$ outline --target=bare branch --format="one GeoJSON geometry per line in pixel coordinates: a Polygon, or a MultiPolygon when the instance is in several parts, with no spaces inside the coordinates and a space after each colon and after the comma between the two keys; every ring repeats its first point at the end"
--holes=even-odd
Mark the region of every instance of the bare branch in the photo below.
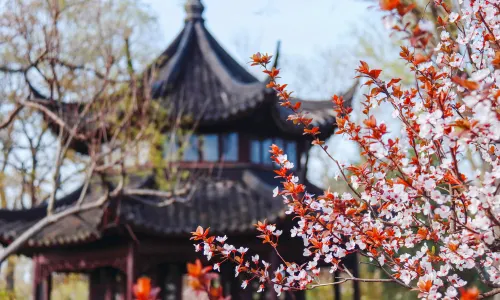
{"type": "Polygon", "coordinates": [[[350,281],[369,282],[392,282],[396,283],[395,280],[391,279],[378,279],[362,278],[348,277],[350,278],[338,277],[336,278],[341,280],[339,280],[339,281],[321,284],[316,284],[311,286],[311,288],[315,288],[323,286],[328,286],[337,285],[350,281]]]}
{"type": "Polygon", "coordinates": [[[488,292],[480,294],[479,297],[479,299],[484,299],[495,295],[500,294],[500,288],[495,288],[497,289],[494,289],[488,292]]]}
{"type": "MultiPolygon", "coordinates": [[[[50,109],[43,105],[33,101],[26,101],[21,103],[22,106],[33,108],[40,111],[50,118],[55,123],[66,131],[71,133],[72,131],[69,127],[68,129],[68,124],[54,113],[50,109]]],[[[86,137],[82,134],[78,134],[75,132],[73,132],[75,137],[79,138],[80,139],[85,139],[86,137]]]]}
{"type": "Polygon", "coordinates": [[[11,124],[14,120],[15,118],[22,109],[24,107],[21,105],[16,105],[16,106],[14,109],[8,116],[4,122],[0,123],[0,130],[5,128],[11,124]]]}
{"type": "Polygon", "coordinates": [[[4,261],[5,259],[16,251],[21,247],[31,238],[36,234],[49,225],[55,223],[63,218],[71,215],[76,214],[96,208],[100,207],[105,203],[108,198],[108,193],[97,200],[97,201],[79,206],[75,206],[54,214],[48,215],[39,221],[23,233],[12,242],[0,255],[0,263],[4,261]]]}

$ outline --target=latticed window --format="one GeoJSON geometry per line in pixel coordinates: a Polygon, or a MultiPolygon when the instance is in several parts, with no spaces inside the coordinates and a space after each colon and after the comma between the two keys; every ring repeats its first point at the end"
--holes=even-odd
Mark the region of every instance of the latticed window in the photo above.
{"type": "Polygon", "coordinates": [[[193,162],[206,162],[229,161],[239,161],[238,133],[231,133],[221,135],[216,134],[198,135],[193,134],[184,137],[184,141],[181,142],[179,138],[171,139],[165,143],[164,152],[165,157],[170,161],[174,161],[181,157],[180,161],[193,162]]]}
{"type": "Polygon", "coordinates": [[[271,144],[275,144],[284,150],[288,157],[288,160],[292,162],[296,165],[300,164],[298,161],[297,146],[295,141],[286,141],[280,138],[269,138],[261,140],[253,139],[250,142],[250,161],[255,164],[272,165],[273,163],[270,158],[270,154],[269,152],[271,144]]]}
{"type": "Polygon", "coordinates": [[[224,134],[222,137],[222,145],[223,149],[221,157],[222,162],[223,161],[238,161],[238,134],[236,133],[230,133],[228,134],[224,134]]]}
{"type": "Polygon", "coordinates": [[[219,160],[219,136],[215,134],[211,134],[213,135],[205,135],[200,137],[201,141],[202,148],[201,155],[202,155],[201,160],[204,161],[214,162],[219,160]]]}

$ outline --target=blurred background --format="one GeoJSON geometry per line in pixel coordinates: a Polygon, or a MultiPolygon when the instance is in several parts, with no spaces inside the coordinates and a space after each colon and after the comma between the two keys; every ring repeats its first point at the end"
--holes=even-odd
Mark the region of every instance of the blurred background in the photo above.
{"type": "MultiPolygon", "coordinates": [[[[385,78],[400,77],[406,84],[410,81],[403,65],[398,59],[399,43],[384,27],[383,16],[377,9],[377,1],[340,0],[204,0],[206,27],[224,48],[243,66],[260,79],[265,78],[259,69],[248,64],[249,57],[256,52],[275,53],[278,41],[281,41],[280,62],[282,82],[286,82],[296,95],[304,99],[328,99],[334,94],[347,90],[354,82],[354,71],[360,59],[366,61],[374,68],[383,69],[385,78]]],[[[89,35],[93,28],[84,26],[81,17],[92,19],[93,5],[109,5],[109,10],[100,11],[113,30],[119,30],[130,36],[132,48],[135,57],[134,68],[139,71],[159,55],[183,27],[185,14],[183,7],[185,0],[107,1],[90,0],[74,18],[75,25],[60,30],[78,40],[75,44],[92,45],[89,35]]],[[[31,295],[32,265],[30,259],[22,256],[14,256],[1,265],[0,280],[0,299],[29,299],[31,295]]],[[[23,185],[30,174],[30,167],[11,169],[4,164],[0,177],[0,194],[2,207],[16,208],[28,206],[26,198],[16,187],[23,185]]],[[[85,275],[69,274],[54,274],[52,299],[60,300],[73,299],[88,299],[88,279],[85,275]]],[[[334,179],[339,172],[323,154],[314,150],[309,166],[309,180],[319,186],[342,192],[345,187],[334,179]]],[[[395,285],[379,283],[361,284],[362,299],[408,299],[417,296],[401,290],[395,285]]],[[[331,150],[341,162],[360,163],[360,152],[354,145],[335,135],[328,142],[331,150]]],[[[308,292],[307,299],[334,299],[332,287],[324,287],[308,292]]],[[[361,266],[361,278],[376,278],[382,276],[366,263],[361,266]]],[[[397,135],[399,130],[396,125],[391,123],[391,116],[384,113],[384,108],[379,108],[377,118],[386,120],[392,132],[397,135]]],[[[45,0],[16,0],[28,3],[35,12],[42,7],[45,0]]],[[[12,1],[1,0],[0,13],[8,17],[12,1]]],[[[355,116],[359,110],[359,101],[364,89],[359,89],[353,102],[355,116]]],[[[352,289],[348,283],[341,288],[341,294],[349,299],[352,295],[352,289]]],[[[14,54],[1,50],[1,59],[7,59],[14,54]]],[[[79,56],[92,55],[83,49],[75,49],[79,56]]],[[[321,276],[328,282],[331,278],[331,274],[327,272],[321,276]]],[[[52,159],[49,152],[41,161],[52,159]]],[[[37,128],[23,130],[28,135],[37,128]]],[[[3,139],[2,150],[8,149],[3,139]]],[[[37,170],[44,170],[42,164],[37,170]]]]}

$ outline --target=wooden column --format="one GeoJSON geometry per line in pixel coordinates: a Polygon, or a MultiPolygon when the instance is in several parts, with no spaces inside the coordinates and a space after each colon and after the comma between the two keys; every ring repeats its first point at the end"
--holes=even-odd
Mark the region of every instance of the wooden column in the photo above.
{"type": "Polygon", "coordinates": [[[241,134],[240,133],[238,142],[239,144],[238,152],[239,158],[238,160],[242,162],[250,162],[250,142],[249,137],[245,134],[241,134]]]}
{"type": "Polygon", "coordinates": [[[98,299],[99,295],[103,295],[103,289],[101,283],[100,269],[96,269],[89,273],[89,299],[93,300],[98,299]]]}
{"type": "Polygon", "coordinates": [[[119,291],[118,284],[116,280],[117,274],[117,270],[110,268],[105,267],[93,270],[89,275],[90,279],[90,289],[89,294],[91,300],[115,300],[115,294],[119,291]]]}
{"type": "Polygon", "coordinates": [[[236,291],[233,295],[233,288],[235,292],[237,289],[236,284],[234,284],[234,268],[229,264],[223,264],[221,265],[220,276],[221,284],[223,288],[224,295],[225,297],[230,296],[234,296],[231,298],[234,298],[236,294],[236,291]]]}
{"type": "Polygon", "coordinates": [[[36,300],[50,300],[50,297],[52,285],[52,279],[50,274],[46,276],[42,276],[42,258],[38,256],[34,256],[33,261],[33,268],[34,266],[33,275],[33,298],[36,300]]]}
{"type": "Polygon", "coordinates": [[[104,292],[104,299],[107,300],[114,300],[114,294],[115,278],[114,278],[112,270],[107,269],[103,271],[104,279],[104,285],[105,283],[104,292]]]}
{"type": "Polygon", "coordinates": [[[125,299],[128,300],[133,300],[133,289],[135,278],[135,271],[136,267],[135,265],[136,247],[134,243],[130,242],[128,246],[127,258],[126,269],[126,292],[125,299]]]}
{"type": "Polygon", "coordinates": [[[182,299],[183,289],[183,275],[186,271],[185,270],[186,267],[184,263],[180,263],[182,264],[177,264],[177,269],[176,267],[177,273],[175,273],[175,277],[176,289],[177,293],[176,294],[177,298],[175,299],[182,299]]]}
{"type": "Polygon", "coordinates": [[[162,299],[171,300],[182,299],[182,264],[176,264],[170,263],[162,265],[163,273],[161,277],[161,283],[158,284],[161,289],[161,295],[162,299]]]}
{"type": "MultiPolygon", "coordinates": [[[[358,257],[356,253],[353,254],[353,257],[352,274],[355,278],[359,278],[359,268],[358,257]]],[[[356,300],[360,300],[361,298],[361,293],[359,283],[359,281],[354,280],[356,281],[352,281],[353,287],[353,299],[356,300]]]]}
{"type": "Polygon", "coordinates": [[[306,298],[306,292],[304,291],[296,291],[298,292],[293,292],[291,295],[290,299],[295,300],[305,300],[306,298]]]}
{"type": "Polygon", "coordinates": [[[38,256],[34,255],[32,259],[33,267],[33,272],[32,277],[33,275],[32,284],[32,291],[33,299],[36,300],[37,300],[38,286],[38,284],[40,280],[40,269],[38,256]]]}
{"type": "MultiPolygon", "coordinates": [[[[334,299],[336,300],[340,300],[341,298],[341,285],[339,284],[335,284],[334,286],[333,284],[334,294],[334,299]]],[[[333,282],[337,282],[339,281],[338,278],[340,276],[340,272],[338,270],[334,272],[333,277],[333,282]]]]}
{"type": "MultiPolygon", "coordinates": [[[[270,259],[269,257],[270,262],[270,266],[269,275],[273,277],[273,272],[279,268],[280,262],[279,258],[275,251],[273,249],[270,254],[270,259]]],[[[272,284],[273,283],[269,284],[267,288],[269,293],[269,295],[268,299],[271,300],[276,300],[278,299],[277,294],[274,289],[274,285],[272,284]]]]}

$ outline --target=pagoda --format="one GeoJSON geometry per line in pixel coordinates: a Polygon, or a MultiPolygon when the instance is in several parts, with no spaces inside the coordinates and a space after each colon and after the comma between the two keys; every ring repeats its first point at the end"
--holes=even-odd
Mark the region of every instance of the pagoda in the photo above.
{"type": "MultiPolygon", "coordinates": [[[[35,300],[49,300],[51,290],[51,274],[57,272],[72,272],[88,274],[90,299],[132,299],[132,285],[139,276],[149,276],[154,286],[161,287],[161,299],[181,299],[187,263],[199,257],[189,239],[191,233],[198,225],[211,228],[211,232],[228,236],[233,244],[249,247],[274,264],[278,263],[275,252],[255,238],[254,224],[259,220],[274,222],[285,228],[291,228],[293,222],[285,213],[284,204],[277,198],[273,198],[273,188],[279,184],[272,171],[274,167],[269,157],[269,146],[274,143],[282,147],[296,166],[295,171],[311,192],[322,193],[305,179],[310,143],[302,134],[302,128],[287,120],[289,112],[280,105],[274,91],[266,88],[266,82],[259,81],[234,60],[205,28],[203,16],[204,7],[199,0],[187,0],[185,6],[186,15],[184,28],[169,46],[151,66],[155,67],[155,75],[151,90],[154,101],[168,106],[172,113],[183,111],[199,118],[189,147],[179,163],[180,167],[187,169],[217,169],[217,176],[210,176],[199,183],[187,202],[175,202],[166,206],[150,205],[161,200],[150,197],[123,197],[98,208],[65,217],[49,225],[33,236],[17,253],[33,258],[33,294],[35,300]]],[[[46,216],[47,202],[38,206],[19,210],[0,210],[0,243],[7,245],[38,221],[46,216]]],[[[303,109],[309,113],[319,127],[323,138],[327,138],[335,129],[335,113],[331,101],[301,100],[303,109]]],[[[235,299],[254,299],[256,289],[248,288],[243,291],[230,265],[221,269],[221,281],[225,292],[235,299]]],[[[286,257],[301,259],[301,242],[283,236],[281,246],[286,257]]],[[[56,200],[55,211],[60,212],[77,205],[81,189],[56,200]]],[[[157,188],[153,176],[137,176],[127,184],[132,188],[157,188]]],[[[91,188],[84,201],[96,201],[103,192],[98,188],[91,188]]],[[[351,102],[355,85],[343,95],[347,104],[351,102]]],[[[270,287],[267,295],[262,294],[261,299],[277,299],[270,287]]],[[[305,299],[304,293],[296,293],[292,299],[305,299]]]]}

